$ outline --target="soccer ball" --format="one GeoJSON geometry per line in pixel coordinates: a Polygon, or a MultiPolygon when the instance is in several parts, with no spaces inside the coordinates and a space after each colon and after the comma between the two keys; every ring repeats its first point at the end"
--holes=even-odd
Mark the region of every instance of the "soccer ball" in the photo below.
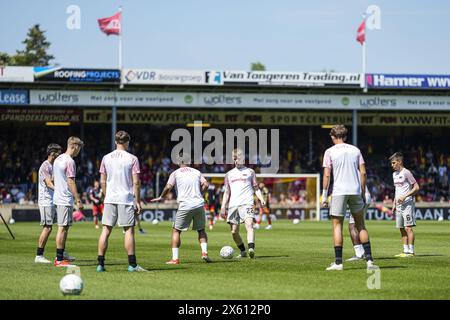
{"type": "Polygon", "coordinates": [[[253,225],[253,227],[254,229],[259,230],[260,229],[260,225],[256,223],[253,225]]]}
{"type": "Polygon", "coordinates": [[[157,225],[159,222],[159,220],[157,219],[153,219],[152,222],[153,225],[157,225]]]}
{"type": "Polygon", "coordinates": [[[439,215],[438,221],[443,221],[444,219],[442,215],[440,217],[439,215]]]}
{"type": "Polygon", "coordinates": [[[228,246],[224,246],[220,251],[220,256],[225,259],[230,259],[232,258],[234,253],[234,249],[232,247],[228,246]]]}
{"type": "Polygon", "coordinates": [[[10,218],[9,223],[10,224],[14,224],[15,222],[16,221],[12,218],[10,218]]]}
{"type": "Polygon", "coordinates": [[[297,218],[293,219],[293,224],[297,224],[301,221],[297,218]]]}
{"type": "Polygon", "coordinates": [[[61,280],[59,285],[60,287],[60,291],[61,291],[63,295],[80,295],[83,289],[83,283],[82,278],[75,274],[69,274],[64,276],[61,280]]]}

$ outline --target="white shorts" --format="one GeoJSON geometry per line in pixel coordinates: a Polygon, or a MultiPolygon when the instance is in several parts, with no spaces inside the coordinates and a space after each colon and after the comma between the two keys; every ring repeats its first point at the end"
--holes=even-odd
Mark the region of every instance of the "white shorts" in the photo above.
{"type": "Polygon", "coordinates": [[[56,205],[57,218],[57,222],[58,226],[62,227],[71,226],[73,221],[73,206],[56,205]]]}
{"type": "Polygon", "coordinates": [[[228,209],[227,223],[232,224],[238,225],[245,222],[246,219],[249,218],[255,219],[255,213],[253,207],[254,206],[244,205],[242,206],[232,207],[228,209]]]}
{"type": "Polygon", "coordinates": [[[55,206],[39,206],[40,216],[41,220],[40,221],[40,225],[43,226],[50,226],[55,223],[54,222],[56,215],[56,210],[55,206]]]}
{"type": "Polygon", "coordinates": [[[102,219],[102,225],[114,227],[117,222],[119,227],[131,227],[135,225],[135,209],[134,205],[117,204],[105,203],[104,208],[102,219]]]}
{"type": "Polygon", "coordinates": [[[347,210],[347,205],[350,210],[351,215],[356,214],[362,211],[365,205],[361,195],[339,195],[333,196],[333,194],[331,198],[330,209],[330,216],[344,217],[347,210]]]}
{"type": "Polygon", "coordinates": [[[411,201],[404,202],[403,204],[397,204],[396,209],[396,228],[412,227],[416,226],[415,205],[413,200],[409,200],[411,201]]]}
{"type": "Polygon", "coordinates": [[[173,224],[173,228],[174,228],[180,231],[187,231],[192,221],[192,230],[197,230],[197,231],[205,229],[205,223],[206,217],[204,208],[205,207],[201,206],[190,210],[178,210],[176,214],[176,218],[173,224]]]}

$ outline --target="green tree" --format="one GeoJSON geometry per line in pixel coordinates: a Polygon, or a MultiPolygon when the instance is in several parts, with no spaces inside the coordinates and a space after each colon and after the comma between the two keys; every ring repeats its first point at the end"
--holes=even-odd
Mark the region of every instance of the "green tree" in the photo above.
{"type": "Polygon", "coordinates": [[[251,63],[251,71],[266,71],[266,69],[265,65],[260,62],[253,62],[255,63],[251,63]]]}
{"type": "Polygon", "coordinates": [[[11,65],[11,55],[10,57],[7,53],[3,52],[0,52],[0,66],[11,65]]]}
{"type": "Polygon", "coordinates": [[[25,50],[17,50],[15,55],[9,55],[6,53],[0,52],[0,65],[21,66],[44,66],[49,65],[50,61],[54,60],[54,56],[47,53],[47,51],[51,44],[45,37],[45,31],[41,30],[39,24],[37,24],[32,27],[28,31],[26,39],[22,42],[25,46],[25,50]]]}

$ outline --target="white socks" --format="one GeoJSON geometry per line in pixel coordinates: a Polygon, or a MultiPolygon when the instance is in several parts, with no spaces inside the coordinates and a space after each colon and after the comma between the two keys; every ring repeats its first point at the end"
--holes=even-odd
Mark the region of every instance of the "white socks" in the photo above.
{"type": "Polygon", "coordinates": [[[172,248],[172,259],[175,260],[179,259],[179,248],[172,248]]]}
{"type": "Polygon", "coordinates": [[[364,254],[364,249],[362,245],[363,244],[359,244],[354,246],[355,254],[358,257],[362,257],[364,254]]]}
{"type": "Polygon", "coordinates": [[[414,253],[414,245],[410,244],[411,245],[403,245],[403,246],[404,250],[403,248],[404,253],[414,253]]]}
{"type": "Polygon", "coordinates": [[[206,242],[204,243],[200,243],[201,247],[202,253],[207,253],[207,244],[206,242]]]}
{"type": "MultiPolygon", "coordinates": [[[[175,260],[179,259],[179,248],[172,248],[172,259],[175,260]]],[[[201,247],[202,253],[207,253],[207,243],[200,243],[201,247]]]]}

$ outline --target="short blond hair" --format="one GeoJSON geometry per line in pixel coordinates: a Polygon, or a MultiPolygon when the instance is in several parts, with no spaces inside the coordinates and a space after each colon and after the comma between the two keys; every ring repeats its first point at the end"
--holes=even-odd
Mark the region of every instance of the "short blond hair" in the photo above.
{"type": "Polygon", "coordinates": [[[75,145],[79,145],[81,147],[85,146],[84,145],[84,143],[79,137],[73,136],[72,136],[68,138],[67,144],[68,146],[75,145]]]}
{"type": "Polygon", "coordinates": [[[334,125],[331,130],[330,132],[330,136],[332,136],[338,139],[341,139],[346,140],[347,134],[347,129],[344,125],[340,124],[338,125],[334,125]]]}

